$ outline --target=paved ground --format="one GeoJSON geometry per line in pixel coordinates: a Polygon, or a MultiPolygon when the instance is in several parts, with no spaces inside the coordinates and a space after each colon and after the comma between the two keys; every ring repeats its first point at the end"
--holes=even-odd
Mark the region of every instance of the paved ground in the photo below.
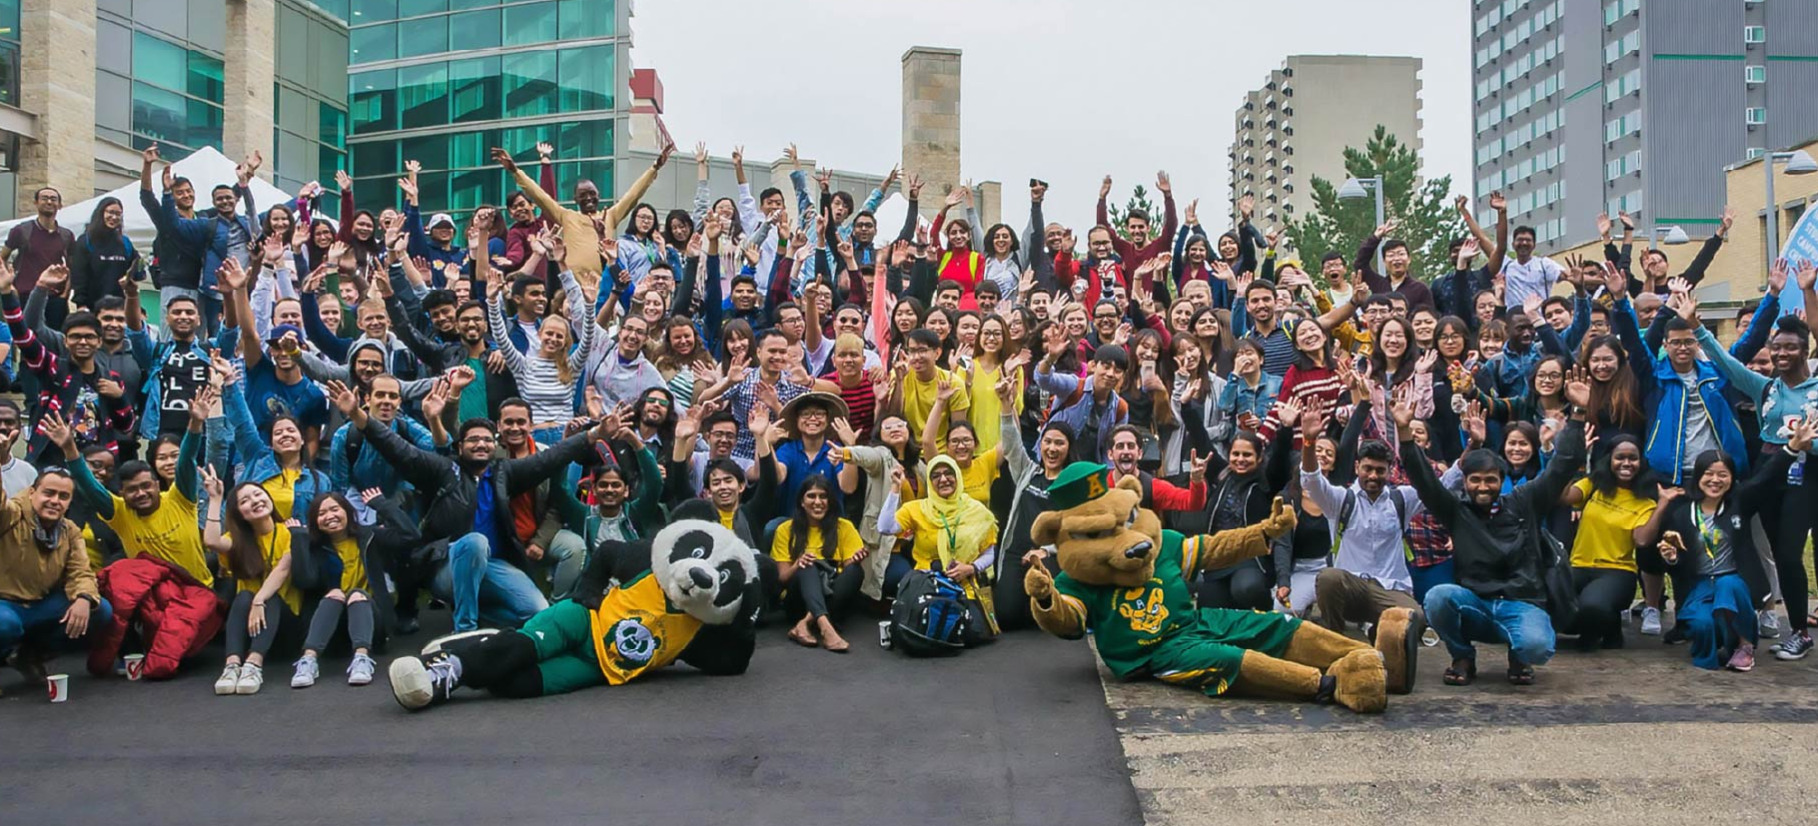
{"type": "MultiPolygon", "coordinates": [[[[168,683],[141,683],[73,677],[71,703],[55,706],[21,689],[13,671],[0,676],[0,823],[137,824],[244,822],[436,824],[447,823],[1028,824],[1129,824],[1142,820],[1088,648],[1028,632],[951,660],[915,661],[876,648],[874,624],[845,657],[786,643],[779,630],[766,634],[748,675],[713,679],[679,666],[646,682],[539,700],[503,701],[468,692],[449,705],[412,716],[396,706],[382,682],[355,690],[330,677],[302,692],[288,689],[289,664],[273,670],[264,692],[253,697],[214,697],[210,688],[219,666],[203,665],[168,683]]],[[[59,666],[80,669],[80,661],[64,657],[59,666]]]]}
{"type": "Polygon", "coordinates": [[[1502,650],[1484,648],[1479,681],[1469,688],[1446,687],[1439,680],[1447,659],[1442,648],[1423,650],[1420,684],[1413,695],[1393,698],[1382,716],[1362,717],[1340,709],[1237,700],[1214,701],[1152,683],[1106,685],[1148,824],[1415,824],[1464,821],[1473,824],[1706,824],[1716,822],[1810,824],[1818,821],[1818,797],[1812,779],[1818,767],[1818,659],[1788,664],[1766,659],[1749,675],[1692,669],[1684,647],[1662,648],[1654,637],[1629,650],[1587,654],[1562,652],[1531,687],[1514,688],[1501,678],[1502,650]]]}
{"type": "Polygon", "coordinates": [[[1287,703],[1213,699],[1151,683],[1103,684],[1087,647],[1025,633],[953,660],[911,661],[864,643],[846,658],[789,645],[766,634],[751,672],[740,678],[706,678],[679,667],[645,683],[535,701],[498,701],[472,694],[417,716],[396,708],[383,685],[351,690],[331,677],[305,692],[289,690],[287,664],[256,697],[213,697],[211,666],[160,684],[74,678],[72,703],[52,707],[4,674],[0,704],[0,823],[196,823],[255,812],[260,823],[634,823],[651,821],[759,824],[1321,824],[1607,824],[1818,823],[1811,777],[1818,768],[1818,658],[1791,664],[1767,660],[1752,674],[1706,673],[1689,667],[1683,647],[1665,648],[1649,637],[1628,651],[1562,655],[1521,690],[1500,680],[1501,651],[1485,648],[1479,684],[1464,689],[1441,686],[1442,649],[1425,649],[1419,688],[1378,717],[1287,703]]]}

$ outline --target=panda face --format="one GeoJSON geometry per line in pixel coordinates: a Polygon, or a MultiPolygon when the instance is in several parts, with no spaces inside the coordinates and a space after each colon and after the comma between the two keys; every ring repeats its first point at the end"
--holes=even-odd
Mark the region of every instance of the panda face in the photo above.
{"type": "Polygon", "coordinates": [[[698,520],[681,520],[666,526],[652,540],[651,571],[670,602],[706,624],[717,625],[729,624],[739,615],[743,596],[748,584],[757,580],[755,552],[732,532],[718,523],[698,520]]]}

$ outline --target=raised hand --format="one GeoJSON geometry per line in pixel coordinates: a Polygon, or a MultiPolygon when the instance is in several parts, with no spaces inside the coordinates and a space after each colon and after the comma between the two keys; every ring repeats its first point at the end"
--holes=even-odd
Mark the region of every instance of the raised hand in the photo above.
{"type": "Polygon", "coordinates": [[[39,419],[38,429],[51,443],[60,447],[67,458],[79,456],[75,446],[74,432],[65,419],[55,410],[47,410],[39,419]]]}
{"type": "Polygon", "coordinates": [[[41,273],[38,285],[53,295],[63,295],[70,279],[70,269],[64,262],[60,261],[49,266],[41,273]]]}
{"type": "Polygon", "coordinates": [[[1390,411],[1399,432],[1406,432],[1415,418],[1415,411],[1412,396],[1412,386],[1404,386],[1396,391],[1393,395],[1390,404],[1390,411]]]}
{"type": "Polygon", "coordinates": [[[1816,439],[1818,439],[1818,417],[1806,417],[1793,422],[1788,438],[1787,446],[1797,452],[1810,452],[1816,439]]]}
{"type": "Polygon", "coordinates": [[[1681,276],[1674,276],[1668,280],[1667,285],[1671,293],[1689,293],[1692,288],[1692,284],[1681,276]]]}
{"type": "Polygon", "coordinates": [[[1735,219],[1735,210],[1730,206],[1726,204],[1720,219],[1720,227],[1718,231],[1718,236],[1726,236],[1732,227],[1735,219]]]}
{"type": "Polygon", "coordinates": [[[1436,364],[1439,355],[1436,349],[1426,351],[1416,360],[1415,367],[1417,372],[1422,373],[1430,373],[1436,364]]]}
{"type": "Polygon", "coordinates": [[[1472,400],[1461,417],[1461,422],[1464,426],[1470,439],[1471,445],[1482,446],[1487,440],[1487,426],[1485,409],[1480,402],[1472,400]]]}
{"type": "Polygon", "coordinates": [[[508,172],[515,172],[518,167],[510,153],[499,147],[492,147],[489,151],[490,158],[493,162],[498,164],[508,172]]]}
{"type": "Polygon", "coordinates": [[[1506,211],[1506,196],[1500,191],[1493,191],[1489,197],[1489,204],[1494,211],[1501,212],[1506,211]]]}
{"type": "Polygon", "coordinates": [[[1099,197],[1102,201],[1109,195],[1113,185],[1113,180],[1111,175],[1107,174],[1103,178],[1099,192],[1099,197]]]}
{"type": "Polygon", "coordinates": [[[1610,239],[1613,226],[1611,219],[1607,212],[1602,212],[1597,216],[1596,223],[1600,237],[1606,241],[1610,239]]]}
{"type": "Polygon", "coordinates": [[[1669,566],[1676,563],[1679,555],[1685,552],[1686,545],[1682,535],[1677,530],[1666,530],[1661,535],[1658,541],[1658,550],[1662,558],[1669,566]]]}
{"type": "Polygon", "coordinates": [[[1156,172],[1156,188],[1165,195],[1171,193],[1171,181],[1167,172],[1165,170],[1156,172]]]}
{"type": "Polygon", "coordinates": [[[1254,210],[1254,197],[1250,195],[1245,195],[1240,198],[1237,203],[1237,208],[1243,222],[1248,222],[1253,214],[1254,210]]]}
{"type": "Polygon", "coordinates": [[[212,464],[204,464],[200,472],[200,476],[204,490],[211,502],[221,502],[224,495],[224,484],[217,474],[212,464]]]}
{"type": "Polygon", "coordinates": [[[1574,365],[1568,372],[1563,386],[1564,394],[1568,402],[1581,408],[1589,406],[1592,387],[1592,379],[1586,367],[1574,365]]]}
{"type": "Polygon", "coordinates": [[[331,380],[323,386],[330,400],[344,417],[351,419],[360,405],[357,394],[343,382],[331,380]]]}
{"type": "Polygon", "coordinates": [[[836,417],[830,422],[830,427],[836,438],[836,442],[842,446],[851,447],[859,444],[859,436],[846,417],[836,417]]]}
{"type": "Polygon", "coordinates": [[[1800,262],[1796,274],[1797,284],[1801,291],[1811,291],[1818,282],[1818,268],[1811,259],[1800,262]]]}
{"type": "Polygon", "coordinates": [[[1290,426],[1301,420],[1303,414],[1301,406],[1292,400],[1279,399],[1274,408],[1279,421],[1286,425],[1290,426]]]}
{"type": "Polygon", "coordinates": [[[1783,257],[1778,257],[1771,266],[1768,280],[1769,292],[1776,295],[1780,294],[1787,282],[1790,274],[1788,260],[1783,257]]]}

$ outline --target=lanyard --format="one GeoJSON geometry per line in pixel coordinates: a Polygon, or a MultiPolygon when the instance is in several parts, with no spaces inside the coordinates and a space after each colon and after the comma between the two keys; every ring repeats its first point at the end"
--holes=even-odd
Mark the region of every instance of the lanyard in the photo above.
{"type": "Polygon", "coordinates": [[[1714,561],[1714,549],[1720,541],[1720,537],[1715,516],[1709,518],[1705,517],[1701,507],[1696,506],[1692,507],[1693,520],[1699,534],[1708,558],[1714,561]]]}

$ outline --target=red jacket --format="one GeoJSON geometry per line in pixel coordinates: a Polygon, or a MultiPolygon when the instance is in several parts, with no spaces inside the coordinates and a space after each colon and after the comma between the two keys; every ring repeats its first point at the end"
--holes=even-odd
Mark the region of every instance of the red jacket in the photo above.
{"type": "MultiPolygon", "coordinates": [[[[1128,271],[1134,273],[1146,261],[1168,250],[1177,228],[1175,204],[1171,192],[1164,193],[1164,214],[1159,232],[1155,232],[1155,216],[1150,216],[1151,240],[1140,249],[1116,232],[1112,233],[1113,247],[1128,271]]],[[[1105,200],[1101,197],[1097,203],[1096,218],[1099,225],[1111,226],[1110,217],[1105,200]]],[[[1139,286],[1146,291],[1153,291],[1152,280],[1139,286]]]]}
{"type": "Polygon", "coordinates": [[[153,680],[174,677],[182,660],[198,653],[220,631],[226,616],[226,606],[207,588],[177,566],[148,556],[119,560],[96,574],[101,593],[114,607],[113,619],[92,642],[88,659],[88,671],[97,677],[110,674],[129,625],[139,624],[146,643],[144,676],[153,680]]]}

